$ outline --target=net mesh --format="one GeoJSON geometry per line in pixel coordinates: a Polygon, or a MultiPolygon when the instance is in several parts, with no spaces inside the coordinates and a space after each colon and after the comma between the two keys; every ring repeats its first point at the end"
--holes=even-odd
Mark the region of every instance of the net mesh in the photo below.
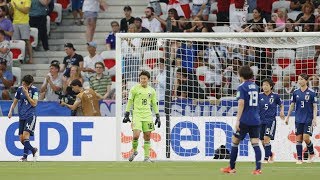
{"type": "MultiPolygon", "coordinates": [[[[286,37],[286,32],[282,36],[258,35],[254,37],[221,37],[213,36],[208,33],[207,37],[199,36],[195,33],[186,38],[173,37],[167,38],[154,36],[152,34],[148,37],[121,38],[121,49],[120,53],[122,70],[122,92],[116,91],[122,94],[122,110],[124,114],[129,91],[132,86],[138,83],[139,79],[138,75],[144,69],[151,73],[150,85],[155,88],[159,100],[160,112],[163,124],[167,121],[166,127],[156,130],[154,136],[162,137],[161,143],[152,142],[154,153],[163,158],[167,157],[184,160],[206,160],[214,158],[219,159],[228,158],[228,151],[231,147],[231,139],[236,118],[237,106],[235,95],[240,82],[238,75],[238,68],[244,65],[249,65],[254,73],[254,81],[261,88],[261,81],[266,78],[270,78],[275,82],[274,91],[279,94],[284,101],[285,115],[288,109],[291,93],[298,87],[297,76],[302,73],[310,75],[309,87],[313,88],[319,97],[319,67],[320,63],[319,54],[320,36],[310,37],[304,37],[299,35],[286,37]]],[[[275,150],[280,156],[279,160],[289,160],[293,157],[294,147],[291,135],[295,126],[292,124],[288,127],[280,127],[276,134],[275,143],[280,145],[284,138],[288,141],[280,148],[275,150]],[[280,150],[288,148],[290,152],[280,150]]],[[[249,144],[249,136],[240,145],[239,160],[252,160],[254,156],[253,150],[249,144]]],[[[129,150],[131,146],[129,142],[124,149],[129,150]]],[[[277,120],[278,124],[284,123],[277,120]]],[[[127,136],[131,133],[128,129],[127,136]]]]}

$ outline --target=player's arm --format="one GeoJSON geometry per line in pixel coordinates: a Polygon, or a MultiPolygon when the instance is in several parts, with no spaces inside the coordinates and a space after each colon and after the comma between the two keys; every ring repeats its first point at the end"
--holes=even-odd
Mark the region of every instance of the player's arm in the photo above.
{"type": "Polygon", "coordinates": [[[129,94],[128,100],[126,108],[125,116],[123,120],[123,123],[131,122],[130,118],[129,117],[131,108],[134,102],[134,98],[135,92],[134,87],[130,89],[129,94]]]}
{"type": "Polygon", "coordinates": [[[283,120],[285,120],[284,107],[284,106],[282,103],[280,106],[280,118],[283,120]]]}
{"type": "Polygon", "coordinates": [[[238,106],[237,114],[236,125],[236,130],[239,131],[240,129],[239,127],[240,123],[240,119],[242,115],[244,108],[244,92],[241,91],[241,87],[239,87],[237,92],[238,106]]]}
{"type": "Polygon", "coordinates": [[[312,125],[315,126],[316,126],[317,116],[317,115],[318,109],[317,111],[318,107],[317,109],[317,103],[313,103],[313,118],[312,125]]]}
{"type": "Polygon", "coordinates": [[[295,103],[293,102],[292,101],[289,107],[289,110],[287,116],[285,120],[285,122],[288,126],[289,118],[295,106],[295,103]]]}
{"type": "Polygon", "coordinates": [[[12,113],[18,102],[18,99],[14,98],[13,102],[11,106],[8,114],[8,118],[11,118],[12,117],[12,113]]]}
{"type": "Polygon", "coordinates": [[[154,89],[152,95],[151,100],[151,104],[154,111],[156,115],[155,125],[158,125],[158,128],[162,127],[161,126],[160,116],[159,113],[158,102],[156,94],[156,92],[154,89]]]}
{"type": "Polygon", "coordinates": [[[129,95],[127,104],[126,108],[126,112],[130,112],[132,106],[134,102],[135,91],[134,88],[131,88],[129,92],[129,95]]]}

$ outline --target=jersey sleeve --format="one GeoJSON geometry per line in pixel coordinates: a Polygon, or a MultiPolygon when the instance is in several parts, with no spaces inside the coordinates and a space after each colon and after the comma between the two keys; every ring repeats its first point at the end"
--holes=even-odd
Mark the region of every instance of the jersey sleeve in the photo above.
{"type": "Polygon", "coordinates": [[[294,91],[291,97],[290,103],[296,103],[296,98],[295,93],[294,91]]]}
{"type": "Polygon", "coordinates": [[[32,99],[37,100],[38,100],[39,96],[39,92],[38,92],[37,88],[34,88],[32,92],[32,99]]]}
{"type": "Polygon", "coordinates": [[[135,88],[133,88],[135,87],[131,88],[129,92],[127,105],[126,110],[126,112],[129,112],[130,111],[133,104],[135,92],[135,88]]]}
{"type": "Polygon", "coordinates": [[[245,94],[243,89],[242,86],[239,86],[237,90],[237,94],[236,95],[237,100],[243,99],[244,101],[245,97],[244,96],[245,94]]]}
{"type": "Polygon", "coordinates": [[[15,99],[18,99],[19,101],[21,92],[21,87],[19,87],[16,92],[15,95],[15,99]]]}
{"type": "Polygon", "coordinates": [[[317,93],[312,93],[312,99],[311,100],[313,104],[317,104],[318,100],[316,94],[317,93]]]}
{"type": "Polygon", "coordinates": [[[277,95],[277,97],[276,101],[277,105],[281,106],[283,103],[283,101],[279,95],[277,95]]]}
{"type": "Polygon", "coordinates": [[[159,114],[158,101],[156,93],[157,92],[153,89],[152,95],[151,98],[151,102],[153,110],[154,110],[155,114],[159,114]]]}

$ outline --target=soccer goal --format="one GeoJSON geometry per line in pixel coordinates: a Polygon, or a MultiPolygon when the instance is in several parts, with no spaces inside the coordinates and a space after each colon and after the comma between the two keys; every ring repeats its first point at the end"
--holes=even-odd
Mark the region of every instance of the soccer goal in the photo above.
{"type": "MultiPolygon", "coordinates": [[[[273,91],[279,94],[283,101],[286,116],[292,92],[298,87],[297,78],[299,74],[304,73],[310,75],[309,87],[314,89],[319,97],[320,41],[320,32],[304,33],[300,32],[294,33],[271,33],[118,33],[116,41],[116,114],[117,122],[122,122],[125,112],[129,89],[139,82],[139,74],[143,69],[151,73],[149,85],[155,88],[158,98],[162,127],[154,131],[151,135],[151,146],[150,157],[159,160],[183,160],[198,161],[218,159],[228,159],[228,153],[231,147],[231,139],[235,123],[238,104],[236,98],[237,88],[241,83],[237,73],[240,66],[249,65],[254,73],[254,80],[259,87],[262,87],[261,81],[266,78],[272,79],[274,83],[273,91]]],[[[275,140],[271,142],[277,161],[294,161],[296,156],[294,128],[294,112],[287,126],[278,116],[275,136],[275,140]]],[[[126,160],[131,154],[132,133],[130,124],[122,124],[117,127],[121,132],[120,153],[121,159],[126,160]]],[[[254,159],[254,154],[248,135],[239,147],[238,161],[250,161],[254,159]]],[[[320,151],[320,128],[315,128],[313,132],[313,138],[316,154],[320,151]]],[[[143,140],[141,135],[138,151],[143,159],[143,140]]]]}

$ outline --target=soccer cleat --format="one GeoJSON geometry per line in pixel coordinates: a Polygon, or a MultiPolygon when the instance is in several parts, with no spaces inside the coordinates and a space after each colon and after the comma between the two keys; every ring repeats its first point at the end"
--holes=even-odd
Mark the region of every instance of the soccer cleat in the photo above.
{"type": "Polygon", "coordinates": [[[38,148],[34,148],[32,152],[33,156],[33,161],[36,162],[38,157],[38,148]]]}
{"type": "Polygon", "coordinates": [[[303,164],[303,161],[301,160],[297,160],[296,164],[300,164],[298,165],[303,164]]]}
{"type": "Polygon", "coordinates": [[[268,161],[270,162],[268,163],[274,163],[275,155],[276,154],[272,152],[271,156],[270,156],[268,161]]]}
{"type": "Polygon", "coordinates": [[[144,160],[144,162],[152,163],[153,162],[149,157],[145,157],[144,160]]]}
{"type": "Polygon", "coordinates": [[[269,161],[268,160],[264,160],[260,163],[265,164],[269,163],[269,161]]]}
{"type": "Polygon", "coordinates": [[[225,167],[227,168],[222,168],[219,170],[223,173],[231,174],[235,174],[236,172],[236,170],[234,169],[229,168],[231,167],[225,167]]]}
{"type": "Polygon", "coordinates": [[[255,170],[251,173],[254,175],[258,175],[262,174],[262,172],[259,168],[258,170],[255,170]]]}
{"type": "Polygon", "coordinates": [[[138,152],[136,151],[134,152],[133,152],[129,158],[129,160],[131,163],[138,154],[138,152]]]}
{"type": "Polygon", "coordinates": [[[20,159],[19,158],[19,162],[27,162],[27,158],[23,157],[20,159]]]}
{"type": "Polygon", "coordinates": [[[314,155],[316,154],[310,154],[308,158],[307,164],[308,163],[312,163],[314,160],[316,156],[314,155]]]}

